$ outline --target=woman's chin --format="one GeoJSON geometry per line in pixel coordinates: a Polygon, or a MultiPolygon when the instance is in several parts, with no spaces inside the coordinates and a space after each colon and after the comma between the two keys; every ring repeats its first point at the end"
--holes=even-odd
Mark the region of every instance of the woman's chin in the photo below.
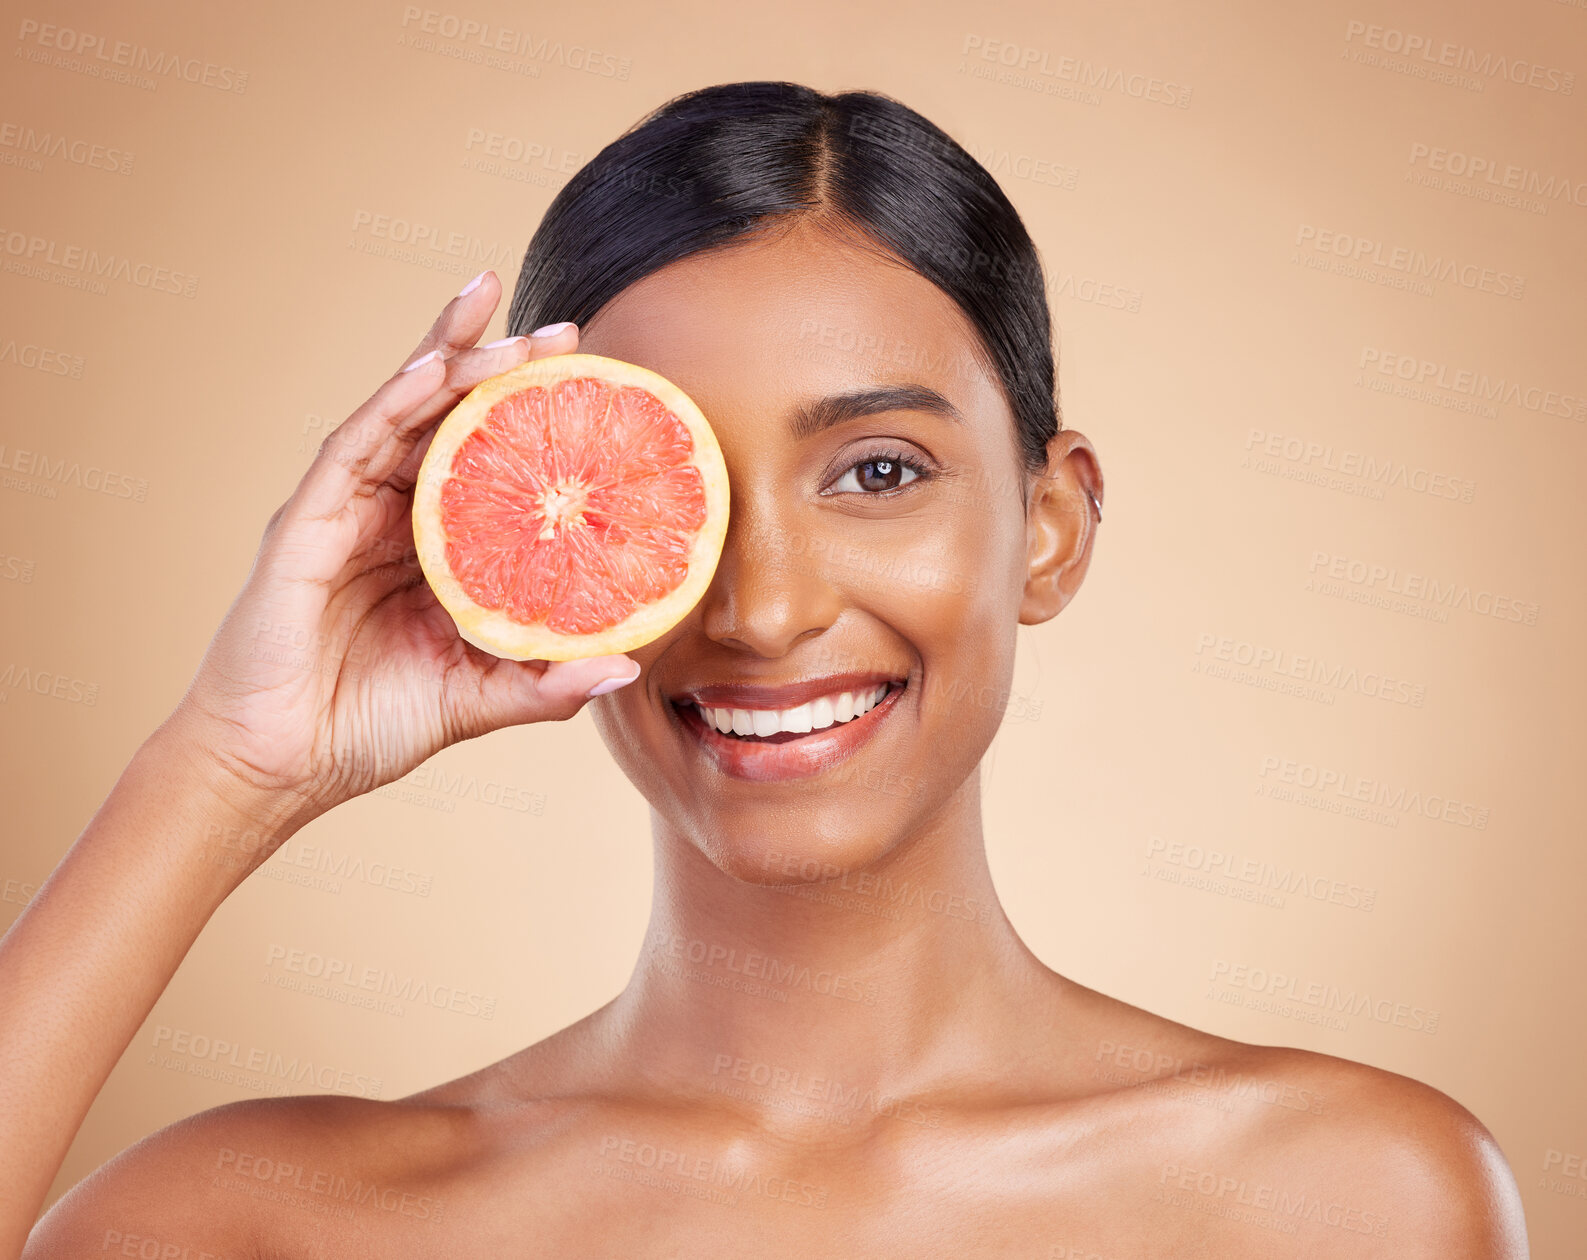
{"type": "Polygon", "coordinates": [[[808,886],[858,873],[885,857],[893,849],[897,836],[856,835],[812,842],[808,839],[781,841],[770,839],[757,844],[737,841],[713,844],[704,855],[723,873],[741,882],[766,886],[808,886]]]}

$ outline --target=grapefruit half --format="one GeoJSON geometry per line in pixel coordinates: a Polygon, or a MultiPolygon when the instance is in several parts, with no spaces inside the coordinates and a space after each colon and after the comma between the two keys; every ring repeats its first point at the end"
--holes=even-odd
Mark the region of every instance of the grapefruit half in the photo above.
{"type": "Polygon", "coordinates": [[[685,616],[706,592],[720,557],[729,516],[728,472],[717,440],[703,413],[682,390],[653,371],[613,358],[577,353],[535,359],[479,384],[441,421],[423,460],[414,492],[413,527],[419,560],[428,583],[466,641],[501,658],[557,661],[629,651],[662,635],[685,616]]]}

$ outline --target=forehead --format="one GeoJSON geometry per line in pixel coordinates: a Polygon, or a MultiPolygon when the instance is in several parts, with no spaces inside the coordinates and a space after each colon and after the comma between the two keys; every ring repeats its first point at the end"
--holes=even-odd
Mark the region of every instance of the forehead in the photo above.
{"type": "Polygon", "coordinates": [[[657,371],[695,398],[708,413],[753,397],[763,405],[774,396],[790,403],[867,384],[917,382],[939,390],[968,415],[1002,409],[1003,400],[972,322],[942,290],[892,256],[801,220],[792,226],[674,262],[636,282],[607,304],[581,332],[579,351],[628,360],[657,371]]]}

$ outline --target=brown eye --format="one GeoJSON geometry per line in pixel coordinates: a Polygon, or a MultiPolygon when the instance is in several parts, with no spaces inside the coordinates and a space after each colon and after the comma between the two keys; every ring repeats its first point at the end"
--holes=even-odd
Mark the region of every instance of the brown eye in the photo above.
{"type": "Polygon", "coordinates": [[[852,465],[832,487],[835,492],[881,493],[909,484],[921,475],[917,468],[896,456],[887,455],[869,458],[852,465]]]}

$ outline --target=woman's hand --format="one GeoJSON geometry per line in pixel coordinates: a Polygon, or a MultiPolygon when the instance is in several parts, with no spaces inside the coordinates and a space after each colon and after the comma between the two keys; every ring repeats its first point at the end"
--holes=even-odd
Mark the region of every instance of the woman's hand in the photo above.
{"type": "Polygon", "coordinates": [[[501,660],[464,641],[429,587],[418,564],[411,524],[413,490],[420,464],[439,421],[478,383],[530,359],[576,351],[578,330],[570,324],[551,334],[475,349],[501,296],[499,280],[490,272],[448,304],[402,368],[326,439],[300,484],[270,520],[246,583],[216,634],[187,693],[170,720],[246,790],[285,794],[311,816],[404,775],[443,747],[507,725],[571,718],[603,680],[637,678],[638,664],[621,655],[558,663],[501,660]]]}

